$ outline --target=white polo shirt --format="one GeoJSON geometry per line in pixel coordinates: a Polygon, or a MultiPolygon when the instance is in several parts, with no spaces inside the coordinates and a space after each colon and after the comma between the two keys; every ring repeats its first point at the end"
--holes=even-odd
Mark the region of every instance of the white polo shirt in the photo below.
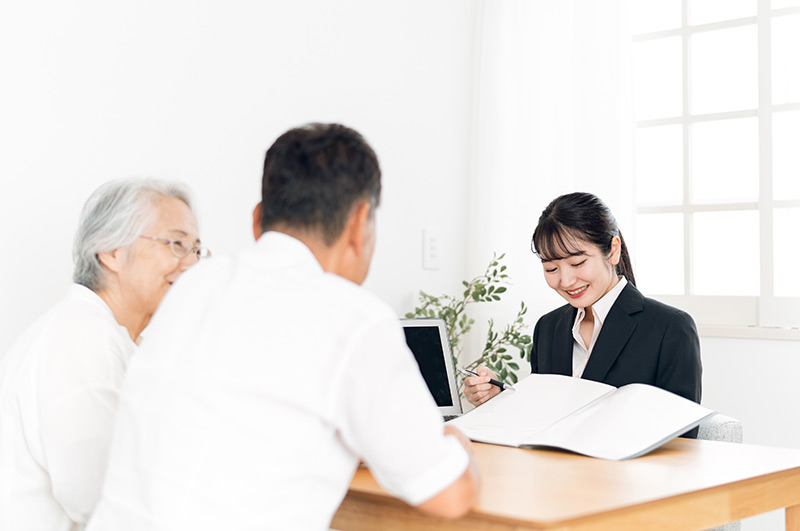
{"type": "Polygon", "coordinates": [[[388,306],[353,283],[323,271],[306,245],[284,234],[269,232],[236,259],[214,258],[187,271],[167,294],[148,331],[148,340],[131,365],[122,394],[119,417],[102,499],[88,530],[204,530],[327,529],[360,459],[364,460],[385,489],[414,505],[429,499],[457,480],[466,470],[469,457],[454,437],[443,435],[442,420],[406,344],[398,320],[388,306]]]}
{"type": "Polygon", "coordinates": [[[100,297],[86,287],[77,284],[72,286],[66,297],[33,324],[2,359],[0,366],[0,530],[73,531],[83,529],[100,495],[107,457],[114,426],[119,389],[129,360],[137,348],[125,328],[117,323],[111,310],[100,297]]]}

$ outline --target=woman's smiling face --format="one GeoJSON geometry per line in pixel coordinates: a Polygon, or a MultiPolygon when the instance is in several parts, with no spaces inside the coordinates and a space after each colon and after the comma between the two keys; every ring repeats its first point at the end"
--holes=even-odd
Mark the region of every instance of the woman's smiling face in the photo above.
{"type": "Polygon", "coordinates": [[[619,280],[615,266],[619,263],[621,246],[619,237],[613,237],[609,256],[605,256],[599,247],[584,240],[575,239],[570,242],[570,252],[568,256],[546,260],[541,260],[547,284],[564,298],[568,303],[577,308],[586,308],[592,305],[614,287],[619,280]]]}
{"type": "MultiPolygon", "coordinates": [[[[171,284],[189,267],[197,262],[198,258],[191,252],[182,258],[177,257],[166,243],[162,241],[140,238],[124,250],[125,259],[121,261],[118,272],[120,286],[127,307],[137,314],[153,315],[171,284]]],[[[196,218],[190,208],[182,201],[176,198],[166,197],[155,200],[153,219],[142,235],[184,241],[185,248],[200,245],[196,218]]]]}

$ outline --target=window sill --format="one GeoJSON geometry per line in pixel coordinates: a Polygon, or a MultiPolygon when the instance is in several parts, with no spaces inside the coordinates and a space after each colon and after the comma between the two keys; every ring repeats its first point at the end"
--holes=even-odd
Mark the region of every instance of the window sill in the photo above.
{"type": "Polygon", "coordinates": [[[726,338],[753,339],[788,340],[800,341],[800,329],[796,328],[772,328],[748,326],[726,326],[698,325],[698,332],[701,337],[726,338]]]}

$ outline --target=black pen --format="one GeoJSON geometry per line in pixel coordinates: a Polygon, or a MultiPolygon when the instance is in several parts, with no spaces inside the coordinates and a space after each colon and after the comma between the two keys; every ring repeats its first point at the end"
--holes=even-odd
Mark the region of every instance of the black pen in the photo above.
{"type": "MultiPolygon", "coordinates": [[[[504,390],[514,390],[516,389],[512,386],[504,383],[494,379],[490,379],[489,383],[498,387],[504,390]]],[[[473,371],[461,368],[457,369],[464,375],[470,376],[483,377],[473,371]]]]}

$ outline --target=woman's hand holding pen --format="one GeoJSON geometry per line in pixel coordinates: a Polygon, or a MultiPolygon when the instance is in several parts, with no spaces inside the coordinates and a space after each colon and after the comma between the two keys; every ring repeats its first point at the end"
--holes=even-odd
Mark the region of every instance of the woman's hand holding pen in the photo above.
{"type": "Polygon", "coordinates": [[[501,392],[500,388],[488,382],[493,379],[496,379],[496,375],[490,370],[484,366],[479,366],[474,371],[480,376],[471,376],[464,379],[464,394],[468,401],[475,406],[477,406],[487,401],[501,392]]]}

